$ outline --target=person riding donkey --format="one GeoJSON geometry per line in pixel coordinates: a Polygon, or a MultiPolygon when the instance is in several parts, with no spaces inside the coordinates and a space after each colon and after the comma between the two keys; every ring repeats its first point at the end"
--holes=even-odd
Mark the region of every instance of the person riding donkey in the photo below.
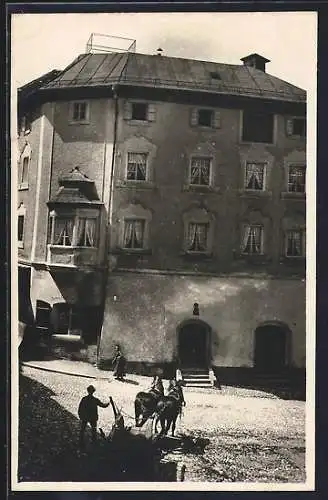
{"type": "Polygon", "coordinates": [[[186,406],[186,403],[184,397],[182,386],[182,381],[178,381],[174,379],[173,379],[169,381],[169,385],[167,391],[167,396],[171,397],[177,400],[181,404],[181,408],[182,410],[182,406],[186,406]]]}
{"type": "Polygon", "coordinates": [[[162,379],[159,375],[155,375],[153,378],[151,385],[150,392],[152,392],[157,396],[164,396],[164,388],[163,384],[162,379]]]}

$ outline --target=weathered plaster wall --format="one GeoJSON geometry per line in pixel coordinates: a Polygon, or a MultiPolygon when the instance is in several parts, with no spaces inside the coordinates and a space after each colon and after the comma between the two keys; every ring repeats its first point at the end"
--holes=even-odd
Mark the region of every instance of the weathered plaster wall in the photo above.
{"type": "Polygon", "coordinates": [[[51,305],[61,302],[66,302],[70,304],[76,304],[90,306],[100,305],[102,294],[103,275],[100,271],[89,273],[85,273],[81,271],[67,270],[55,271],[51,273],[45,270],[38,270],[32,269],[31,299],[32,305],[35,313],[37,299],[47,302],[51,305]]]}
{"type": "Polygon", "coordinates": [[[192,317],[193,302],[198,302],[200,306],[200,318],[208,323],[212,329],[212,362],[214,366],[241,367],[253,367],[254,337],[255,330],[262,322],[277,320],[287,324],[292,332],[291,366],[305,367],[305,284],[299,280],[290,280],[230,277],[215,277],[183,275],[179,276],[155,274],[132,273],[112,274],[109,279],[106,301],[100,353],[101,360],[109,360],[112,356],[114,343],[119,343],[129,361],[136,362],[142,361],[151,363],[172,362],[177,354],[177,327],[184,320],[192,317]]]}

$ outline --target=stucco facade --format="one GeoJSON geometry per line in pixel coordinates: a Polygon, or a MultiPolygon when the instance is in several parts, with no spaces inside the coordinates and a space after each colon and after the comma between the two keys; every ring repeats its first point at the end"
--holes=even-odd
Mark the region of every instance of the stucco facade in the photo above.
{"type": "Polygon", "coordinates": [[[31,130],[20,132],[20,152],[29,151],[30,160],[27,184],[19,186],[19,207],[25,215],[23,238],[19,245],[19,263],[31,268],[29,298],[37,323],[38,307],[49,312],[42,328],[48,330],[54,342],[59,335],[70,342],[77,336],[76,350],[85,350],[85,345],[97,345],[98,365],[105,368],[109,367],[114,344],[120,343],[131,370],[143,371],[162,365],[174,371],[183,357],[183,328],[187,324],[204,330],[204,364],[208,367],[226,367],[253,368],[256,364],[256,330],[267,324],[284,332],[282,367],[305,368],[305,254],[291,256],[286,253],[286,233],[305,231],[305,189],[297,192],[289,189],[291,167],[306,167],[305,135],[286,132],[290,118],[305,120],[304,102],[285,102],[278,97],[261,103],[255,95],[242,98],[176,90],[168,91],[130,86],[122,89],[110,86],[108,92],[96,93],[89,89],[69,89],[70,94],[42,94],[33,118],[31,130]],[[244,114],[254,109],[268,109],[272,117],[272,138],[269,142],[244,141],[244,114]],[[188,248],[188,230],[193,223],[207,228],[206,249],[194,252],[188,248]],[[56,220],[70,215],[75,222],[71,240],[68,245],[54,240],[56,220]],[[242,250],[245,227],[261,227],[260,251],[250,254],[242,250]],[[143,221],[143,243],[138,247],[126,248],[126,226],[134,221],[143,221]],[[196,186],[191,180],[191,165],[195,158],[206,163],[208,179],[196,186]],[[249,189],[245,184],[247,165],[261,165],[261,188],[249,189]],[[90,217],[96,221],[85,237],[91,241],[80,245],[81,220],[90,217]],[[129,159],[136,156],[144,163],[141,178],[130,179],[137,164],[129,165],[129,159]],[[213,119],[206,125],[196,122],[200,109],[213,119]],[[132,107],[147,109],[146,117],[133,116],[132,107]],[[60,325],[60,304],[65,305],[66,324],[60,325]],[[83,109],[83,120],[75,121],[75,110],[83,109]],[[199,314],[193,314],[194,303],[199,305],[199,314]],[[85,321],[89,311],[95,323],[85,321]]]}

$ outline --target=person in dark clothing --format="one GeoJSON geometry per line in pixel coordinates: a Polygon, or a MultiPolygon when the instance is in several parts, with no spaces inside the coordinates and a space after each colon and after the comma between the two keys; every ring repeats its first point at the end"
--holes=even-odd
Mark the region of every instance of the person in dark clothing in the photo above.
{"type": "Polygon", "coordinates": [[[87,387],[88,396],[83,396],[79,404],[78,413],[81,422],[79,439],[80,447],[84,447],[84,436],[86,427],[89,422],[92,430],[92,441],[95,442],[96,440],[97,423],[98,417],[98,406],[103,408],[107,408],[110,403],[102,403],[99,399],[94,397],[93,395],[96,389],[91,385],[87,387]]]}
{"type": "Polygon", "coordinates": [[[164,389],[162,379],[160,376],[156,375],[153,378],[151,385],[151,392],[153,392],[159,395],[164,395],[164,389]]]}
{"type": "Polygon", "coordinates": [[[113,373],[114,377],[118,380],[123,380],[125,375],[125,359],[121,352],[120,347],[121,346],[117,345],[115,347],[114,357],[112,363],[114,368],[113,373]]]}

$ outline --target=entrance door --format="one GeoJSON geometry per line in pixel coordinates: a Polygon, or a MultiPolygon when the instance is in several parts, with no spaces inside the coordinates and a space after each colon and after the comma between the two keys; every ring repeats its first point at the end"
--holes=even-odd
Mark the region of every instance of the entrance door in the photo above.
{"type": "Polygon", "coordinates": [[[179,357],[182,368],[208,368],[208,336],[209,334],[207,326],[201,323],[195,322],[191,322],[182,327],[179,332],[179,357]]]}
{"type": "Polygon", "coordinates": [[[274,325],[265,325],[258,328],[255,333],[255,367],[261,371],[275,373],[284,369],[286,362],[286,329],[280,326],[274,325]]]}

